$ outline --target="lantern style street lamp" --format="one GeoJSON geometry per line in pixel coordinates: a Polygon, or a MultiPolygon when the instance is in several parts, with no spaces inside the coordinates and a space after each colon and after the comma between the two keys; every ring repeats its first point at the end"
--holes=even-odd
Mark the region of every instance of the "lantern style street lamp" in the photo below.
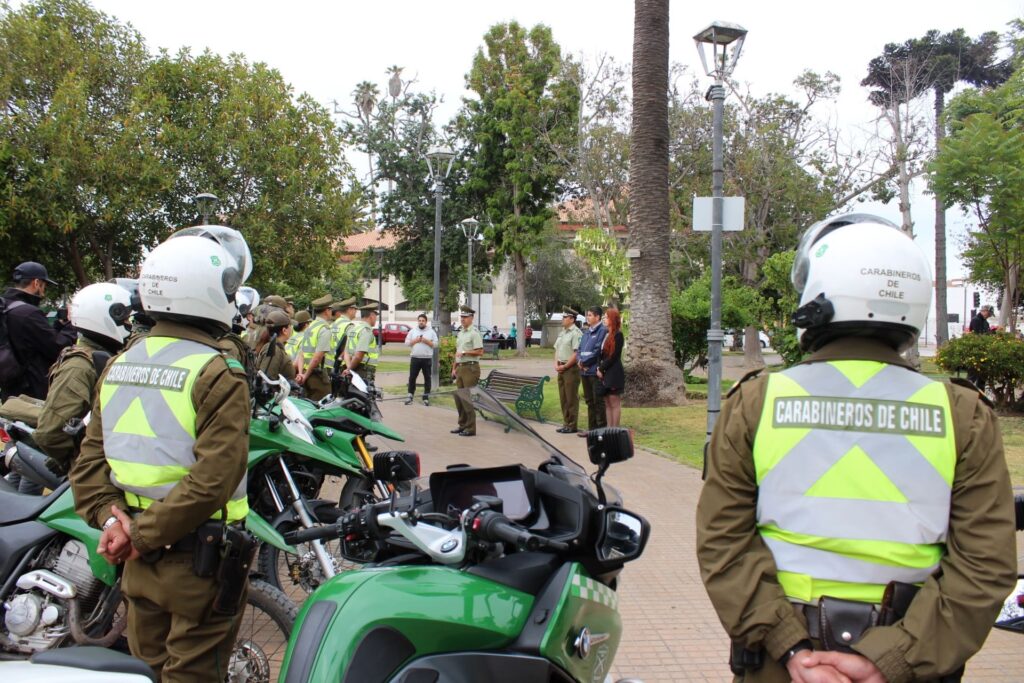
{"type": "Polygon", "coordinates": [[[707,334],[708,346],[708,403],[706,447],[721,409],[722,347],[724,336],[721,327],[722,294],[721,290],[724,175],[723,142],[723,120],[725,91],[724,82],[732,73],[740,55],[747,31],[739,25],[716,21],[695,35],[694,39],[706,74],[714,78],[714,83],[709,89],[705,97],[713,104],[713,163],[711,259],[712,263],[710,327],[707,334]]]}

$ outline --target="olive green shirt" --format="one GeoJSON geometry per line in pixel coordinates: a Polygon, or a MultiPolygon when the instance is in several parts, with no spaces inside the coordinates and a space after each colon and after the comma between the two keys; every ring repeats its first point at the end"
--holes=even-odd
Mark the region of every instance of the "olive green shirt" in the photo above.
{"type": "MultiPolygon", "coordinates": [[[[458,334],[456,340],[456,351],[463,353],[474,350],[483,348],[483,342],[481,334],[474,326],[470,328],[461,330],[458,334]]],[[[468,361],[478,362],[479,358],[476,356],[464,357],[457,360],[456,363],[470,362],[468,361]]]]}
{"type": "MultiPolygon", "coordinates": [[[[196,460],[185,477],[177,483],[167,496],[136,515],[129,533],[134,547],[142,553],[176,542],[226,506],[242,478],[246,475],[250,411],[249,392],[244,370],[234,361],[229,365],[225,356],[209,361],[195,381],[191,395],[196,410],[194,455],[196,460]]],[[[111,504],[128,510],[123,492],[111,482],[111,471],[103,450],[103,430],[101,409],[98,393],[79,456],[71,469],[70,475],[77,515],[98,529],[110,515],[111,504]]],[[[186,339],[217,348],[218,342],[197,328],[161,320],[152,330],[151,335],[186,339]]],[[[101,383],[114,359],[100,378],[101,383]]]]}
{"type": "MultiPolygon", "coordinates": [[[[918,680],[934,680],[957,669],[982,647],[1003,601],[1017,579],[1011,487],[999,429],[994,413],[976,390],[948,384],[958,456],[952,488],[948,540],[939,571],[924,583],[904,618],[892,626],[872,628],[853,648],[874,662],[890,683],[918,680]]],[[[697,507],[697,552],[701,574],[709,596],[730,638],[752,649],[763,646],[771,659],[778,660],[790,647],[809,636],[803,619],[798,617],[777,580],[775,560],[756,529],[757,487],[753,457],[753,444],[763,406],[768,376],[762,375],[737,384],[725,400],[710,443],[705,483],[697,507]]],[[[808,359],[808,363],[837,360],[871,360],[909,367],[895,351],[874,340],[845,338],[829,344],[808,359]]]]}
{"type": "Polygon", "coordinates": [[[555,355],[555,360],[561,363],[565,363],[572,359],[578,350],[582,337],[582,333],[578,327],[574,325],[567,329],[563,327],[560,331],[554,343],[555,355]]]}
{"type": "Polygon", "coordinates": [[[270,380],[276,380],[282,376],[286,379],[293,380],[296,375],[295,367],[283,344],[276,339],[272,345],[268,342],[256,355],[256,369],[265,373],[270,380]]]}
{"type": "Polygon", "coordinates": [[[51,369],[47,397],[33,434],[33,439],[42,451],[66,470],[70,466],[75,454],[75,439],[63,429],[68,421],[74,418],[83,418],[89,413],[97,380],[97,375],[92,356],[94,352],[106,353],[99,345],[84,337],[80,336],[75,346],[66,348],[51,369]]]}

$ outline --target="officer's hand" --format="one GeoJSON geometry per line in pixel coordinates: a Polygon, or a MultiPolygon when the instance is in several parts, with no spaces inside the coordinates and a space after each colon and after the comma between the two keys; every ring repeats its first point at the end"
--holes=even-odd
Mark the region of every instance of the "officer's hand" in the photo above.
{"type": "Polygon", "coordinates": [[[132,519],[117,506],[111,506],[111,513],[118,519],[118,523],[113,524],[102,532],[97,550],[110,564],[119,564],[124,561],[138,558],[140,554],[131,543],[129,532],[132,519]]]}
{"type": "Polygon", "coordinates": [[[887,683],[886,679],[872,661],[860,655],[843,653],[831,651],[814,651],[805,654],[801,653],[791,659],[789,664],[793,664],[797,659],[796,665],[806,671],[815,670],[819,668],[833,668],[853,683],[887,683]]]}
{"type": "Polygon", "coordinates": [[[305,383],[307,376],[305,373],[298,373],[295,378],[295,382],[301,386],[305,383]]]}

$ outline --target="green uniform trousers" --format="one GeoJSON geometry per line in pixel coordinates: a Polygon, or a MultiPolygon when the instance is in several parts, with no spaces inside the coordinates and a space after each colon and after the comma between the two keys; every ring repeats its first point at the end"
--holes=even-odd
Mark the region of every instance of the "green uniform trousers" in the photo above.
{"type": "Polygon", "coordinates": [[[318,401],[330,393],[330,383],[325,370],[318,369],[307,378],[305,384],[306,398],[314,401],[318,401]]]}
{"type": "MultiPolygon", "coordinates": [[[[468,393],[456,392],[454,396],[458,415],[458,425],[462,430],[471,434],[476,434],[476,414],[472,402],[468,393]]],[[[480,378],[480,367],[478,362],[467,362],[458,364],[456,371],[456,385],[458,389],[467,389],[477,386],[480,378]]]]}
{"type": "Polygon", "coordinates": [[[588,430],[592,430],[602,428],[606,426],[607,422],[604,397],[600,387],[602,381],[595,375],[583,375],[582,378],[583,393],[585,402],[588,408],[588,430]]]}
{"type": "Polygon", "coordinates": [[[558,373],[557,380],[561,408],[563,419],[563,427],[576,430],[578,423],[579,401],[580,369],[575,365],[558,373]]]}
{"type": "Polygon", "coordinates": [[[128,601],[128,617],[127,636],[131,653],[154,669],[162,683],[196,683],[225,681],[231,653],[241,622],[241,613],[234,618],[212,614],[211,608],[217,587],[216,579],[195,577],[192,567],[192,552],[168,552],[157,562],[151,565],[137,559],[126,563],[122,583],[122,590],[128,601]]]}

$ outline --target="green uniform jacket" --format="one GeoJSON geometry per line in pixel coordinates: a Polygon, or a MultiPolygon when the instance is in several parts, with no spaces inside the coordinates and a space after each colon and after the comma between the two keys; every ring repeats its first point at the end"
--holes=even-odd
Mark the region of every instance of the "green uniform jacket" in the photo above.
{"type": "MultiPolygon", "coordinates": [[[[982,647],[1002,603],[1017,579],[1011,485],[996,417],[977,391],[950,383],[949,388],[958,456],[952,490],[947,548],[938,572],[926,581],[903,619],[892,626],[872,628],[853,648],[873,661],[890,683],[935,679],[958,668],[982,647]]],[[[769,657],[777,661],[793,644],[809,637],[803,618],[797,615],[776,579],[774,558],[756,530],[757,489],[752,451],[768,378],[763,375],[738,384],[725,401],[709,447],[706,481],[697,508],[697,552],[701,574],[710,598],[730,638],[752,649],[764,646],[769,657]]],[[[847,338],[832,343],[815,353],[808,361],[869,360],[910,367],[896,352],[873,340],[847,338]]]]}
{"type": "Polygon", "coordinates": [[[71,418],[84,418],[90,409],[97,380],[97,375],[92,358],[94,351],[105,352],[100,346],[81,336],[75,346],[65,348],[50,371],[47,399],[42,409],[33,438],[39,447],[65,470],[70,466],[75,454],[75,443],[72,436],[64,432],[64,426],[71,418]]]}
{"type": "Polygon", "coordinates": [[[273,347],[266,345],[257,356],[257,370],[264,372],[272,381],[283,375],[287,380],[293,380],[296,375],[295,367],[283,344],[275,340],[273,347]]]}
{"type": "MultiPolygon", "coordinates": [[[[243,369],[214,358],[204,369],[194,384],[191,397],[196,409],[195,465],[167,496],[137,515],[130,531],[132,543],[142,554],[176,542],[224,507],[246,473],[250,411],[248,386],[243,369]]],[[[124,495],[110,480],[110,469],[103,451],[103,427],[99,401],[95,400],[81,451],[70,472],[77,514],[98,529],[110,515],[110,506],[114,505],[127,510],[124,495]]],[[[153,335],[186,339],[217,347],[217,341],[197,328],[161,320],[152,330],[153,335]]]]}

